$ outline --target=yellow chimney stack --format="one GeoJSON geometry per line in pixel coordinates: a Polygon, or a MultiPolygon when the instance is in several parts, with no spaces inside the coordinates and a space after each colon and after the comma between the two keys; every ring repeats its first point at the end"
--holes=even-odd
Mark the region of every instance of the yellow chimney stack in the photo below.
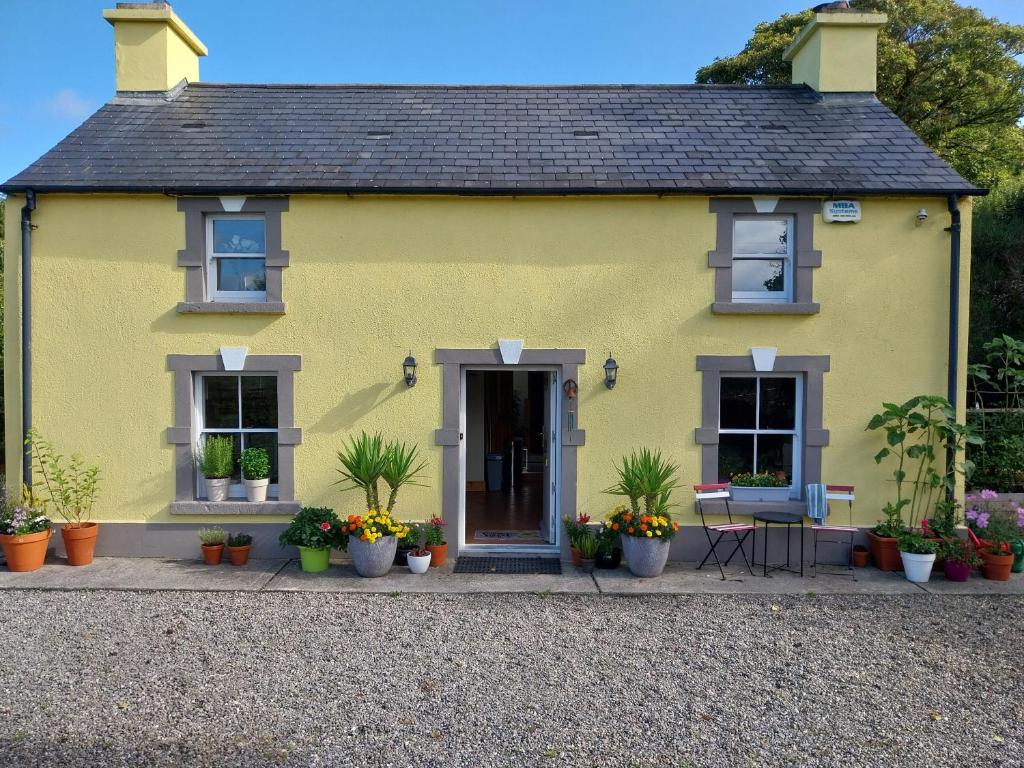
{"type": "Polygon", "coordinates": [[[875,92],[877,83],[877,30],[887,22],[885,14],[863,13],[846,10],[832,10],[815,14],[810,22],[802,28],[783,54],[783,60],[792,63],[792,83],[797,84],[804,83],[820,93],[839,92],[875,92]]]}
{"type": "Polygon", "coordinates": [[[115,40],[116,91],[168,91],[183,81],[197,82],[199,78],[199,57],[207,55],[207,48],[173,11],[167,2],[117,3],[116,8],[103,10],[103,17],[114,26],[115,40]]]}

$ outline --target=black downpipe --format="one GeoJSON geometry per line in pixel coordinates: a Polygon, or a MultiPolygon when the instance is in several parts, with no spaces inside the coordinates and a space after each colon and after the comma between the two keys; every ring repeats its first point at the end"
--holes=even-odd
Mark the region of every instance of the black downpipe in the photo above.
{"type": "MultiPolygon", "coordinates": [[[[31,256],[32,230],[36,227],[31,222],[32,213],[36,207],[35,191],[27,190],[25,204],[21,210],[21,270],[22,292],[21,296],[22,322],[21,326],[22,348],[21,352],[22,364],[22,416],[23,438],[26,438],[32,427],[32,379],[31,292],[31,256]]],[[[32,474],[31,451],[26,443],[23,448],[23,482],[27,487],[32,488],[32,474]]]]}
{"type": "Polygon", "coordinates": [[[958,205],[958,198],[954,193],[947,196],[948,209],[951,217],[950,225],[947,230],[951,233],[950,252],[949,332],[947,400],[956,408],[957,402],[959,319],[960,266],[961,258],[961,212],[958,205]]]}

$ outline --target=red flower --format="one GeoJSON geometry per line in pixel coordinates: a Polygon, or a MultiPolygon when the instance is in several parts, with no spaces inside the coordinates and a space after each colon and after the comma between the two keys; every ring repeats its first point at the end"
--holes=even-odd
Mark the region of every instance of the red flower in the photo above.
{"type": "Polygon", "coordinates": [[[580,514],[577,521],[580,524],[587,524],[590,520],[590,516],[587,514],[580,514]]]}
{"type": "Polygon", "coordinates": [[[331,523],[324,521],[320,526],[321,530],[326,531],[324,532],[330,531],[331,527],[331,523]]]}

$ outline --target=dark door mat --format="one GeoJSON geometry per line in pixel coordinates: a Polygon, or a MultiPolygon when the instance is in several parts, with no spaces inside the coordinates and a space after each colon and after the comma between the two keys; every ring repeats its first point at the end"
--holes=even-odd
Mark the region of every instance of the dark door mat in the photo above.
{"type": "Polygon", "coordinates": [[[457,558],[453,573],[458,574],[531,574],[558,575],[562,574],[561,562],[556,558],[538,557],[496,557],[474,556],[461,556],[457,558]]]}

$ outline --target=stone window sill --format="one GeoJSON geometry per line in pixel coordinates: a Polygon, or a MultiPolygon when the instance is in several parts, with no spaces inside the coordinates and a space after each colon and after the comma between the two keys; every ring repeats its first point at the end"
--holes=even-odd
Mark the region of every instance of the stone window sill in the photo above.
{"type": "Polygon", "coordinates": [[[301,509],[301,501],[281,501],[272,499],[265,502],[250,502],[243,500],[230,499],[222,502],[210,502],[205,500],[187,501],[174,501],[170,503],[170,514],[175,515],[259,515],[294,516],[301,509]]]}
{"type": "Polygon", "coordinates": [[[732,302],[715,302],[710,306],[713,314],[732,314],[736,315],[745,314],[793,315],[811,315],[820,313],[820,305],[816,303],[732,302]]]}
{"type": "Polygon", "coordinates": [[[182,302],[177,305],[177,313],[182,314],[261,314],[282,315],[286,314],[286,304],[282,302],[269,302],[182,302]]]}

